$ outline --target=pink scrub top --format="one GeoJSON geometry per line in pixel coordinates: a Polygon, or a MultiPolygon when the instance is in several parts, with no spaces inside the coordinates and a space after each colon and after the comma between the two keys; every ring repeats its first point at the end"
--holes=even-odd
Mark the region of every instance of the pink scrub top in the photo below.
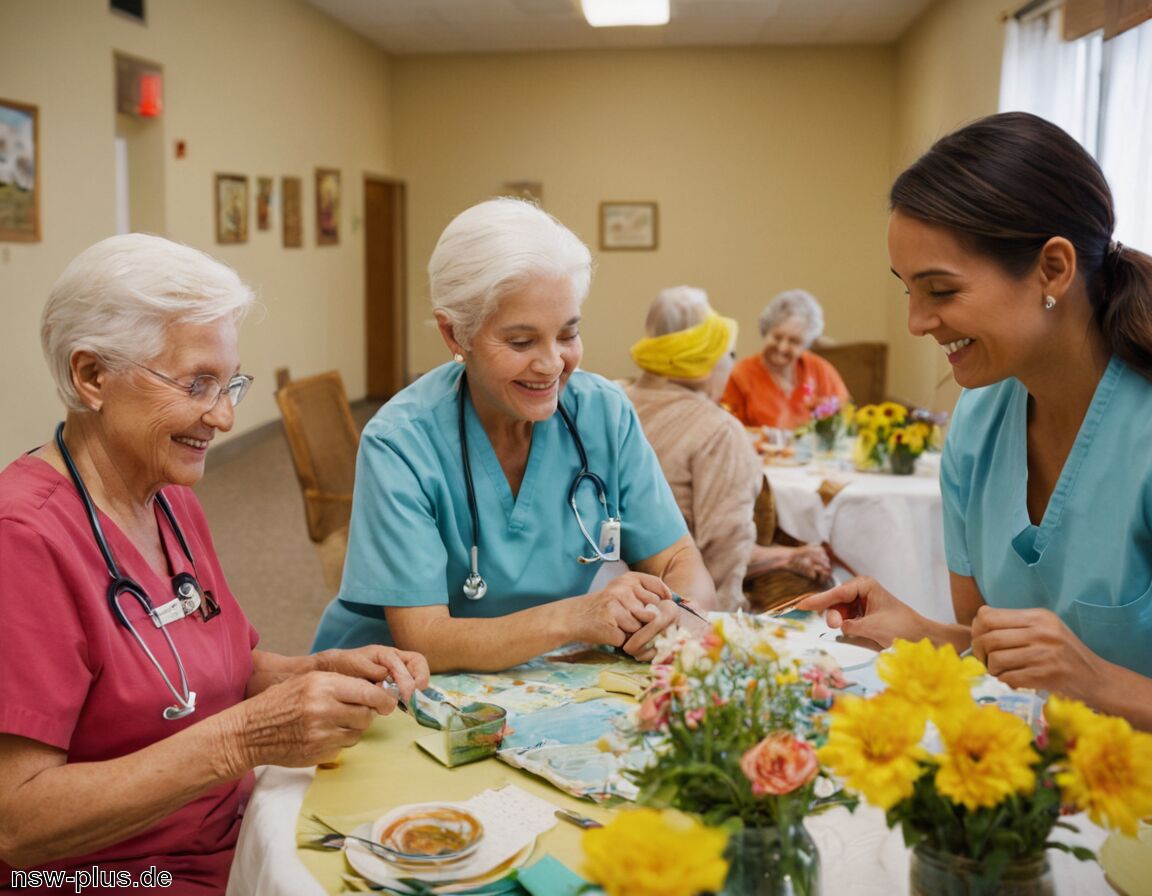
{"type": "MultiPolygon", "coordinates": [[[[158,507],[157,516],[173,575],[191,571],[220,604],[221,613],[206,623],[196,613],[166,626],[185,666],[189,688],[197,694],[196,712],[180,720],[164,720],[162,710],[176,701],[151,662],[112,612],[106,595],[110,578],[87,521],[80,497],[69,479],[39,458],[24,455],[0,472],[0,733],[18,735],[68,751],[68,762],[101,761],[132,753],[242,701],[252,672],[252,651],[259,638],[228,588],[213,546],[203,511],[190,489],[174,486],[163,489],[196,563],[194,571],[158,507]]],[[[242,812],[252,786],[252,773],[208,791],[141,833],[91,854],[41,866],[45,869],[118,869],[138,874],[151,866],[174,875],[167,894],[224,892],[242,812]]],[[[174,597],[171,579],[153,571],[127,538],[105,514],[97,514],[120,571],[141,585],[157,607],[174,597]]],[[[180,677],[168,645],[134,598],[123,594],[120,604],[177,689],[180,677]]],[[[11,869],[0,860],[0,890],[11,884],[11,869]]]]}

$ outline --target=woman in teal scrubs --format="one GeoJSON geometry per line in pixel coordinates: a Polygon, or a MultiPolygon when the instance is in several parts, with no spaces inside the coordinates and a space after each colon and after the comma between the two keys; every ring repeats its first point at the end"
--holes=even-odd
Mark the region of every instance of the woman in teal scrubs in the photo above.
{"type": "Polygon", "coordinates": [[[454,360],[427,373],[385,405],[363,432],[358,460],[350,536],[341,589],[321,620],[313,649],[383,642],[424,652],[432,669],[504,669],[571,641],[615,645],[646,659],[654,636],[672,624],[703,625],[672,597],[674,592],[692,596],[704,610],[714,602],[714,587],[628,399],[614,383],[577,369],[581,359],[580,308],[589,290],[591,253],[570,230],[529,202],[495,198],[461,213],[444,231],[428,264],[432,299],[440,332],[454,360]],[[623,559],[632,571],[593,591],[593,577],[607,557],[623,559]]]}
{"type": "Polygon", "coordinates": [[[800,604],[804,609],[829,609],[828,620],[850,634],[889,644],[895,638],[929,638],[971,650],[1006,684],[1060,693],[1152,730],[1152,450],[1152,257],[1114,241],[1112,196],[1097,163],[1070,137],[1051,123],[1025,113],[1005,113],[980,120],[943,139],[895,181],[891,194],[889,248],[893,271],[908,289],[910,331],[935,339],[946,353],[958,383],[965,387],[954,414],[941,467],[946,546],[957,625],[925,620],[870,579],[854,580],[800,604]]]}

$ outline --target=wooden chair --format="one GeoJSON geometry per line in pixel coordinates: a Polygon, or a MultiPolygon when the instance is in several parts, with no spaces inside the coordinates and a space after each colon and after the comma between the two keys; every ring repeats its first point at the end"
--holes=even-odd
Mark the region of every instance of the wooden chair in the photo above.
{"type": "Polygon", "coordinates": [[[309,538],[317,547],[324,568],[325,582],[334,593],[339,588],[347,542],[359,435],[349,404],[340,374],[335,370],[292,381],[286,374],[278,379],[275,397],[280,410],[295,469],[303,494],[309,538]]]}
{"type": "Polygon", "coordinates": [[[831,363],[841,375],[852,399],[858,405],[884,402],[887,398],[887,371],[888,345],[882,342],[862,342],[846,343],[824,342],[814,344],[811,350],[831,363]]]}

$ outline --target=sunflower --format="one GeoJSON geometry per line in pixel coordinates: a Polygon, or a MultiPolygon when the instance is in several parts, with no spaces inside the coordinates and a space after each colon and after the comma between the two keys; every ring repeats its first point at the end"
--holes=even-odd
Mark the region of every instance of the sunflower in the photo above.
{"type": "Polygon", "coordinates": [[[937,648],[926,638],[914,643],[897,638],[891,652],[881,654],[877,661],[877,673],[887,685],[887,692],[927,710],[933,719],[937,720],[958,710],[963,711],[972,703],[970,681],[983,675],[985,670],[982,664],[973,657],[960,658],[951,644],[937,648]]]}
{"type": "Polygon", "coordinates": [[[997,805],[1012,795],[1030,793],[1035,789],[1037,773],[1034,767],[1040,757],[1031,744],[1031,729],[1023,720],[994,706],[973,706],[968,712],[957,712],[939,725],[946,752],[936,757],[940,765],[935,780],[936,789],[940,794],[972,811],[997,805]]]}
{"type": "Polygon", "coordinates": [[[928,757],[920,744],[925,724],[924,713],[905,701],[885,692],[867,699],[846,695],[838,698],[831,711],[831,726],[827,744],[818,751],[818,758],[844,780],[847,786],[878,807],[887,810],[912,794],[915,782],[925,770],[919,761],[928,757]]]}
{"type": "Polygon", "coordinates": [[[1139,818],[1152,814],[1152,735],[1134,731],[1126,720],[1114,717],[1096,716],[1090,713],[1088,717],[1081,716],[1078,720],[1082,726],[1069,749],[1067,767],[1056,774],[1056,781],[1065,799],[1087,813],[1090,819],[1099,825],[1118,829],[1128,836],[1136,836],[1139,818]]]}

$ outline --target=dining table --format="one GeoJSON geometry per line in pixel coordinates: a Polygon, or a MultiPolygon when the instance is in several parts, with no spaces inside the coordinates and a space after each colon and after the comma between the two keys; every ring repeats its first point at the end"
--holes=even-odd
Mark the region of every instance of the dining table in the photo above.
{"type": "MultiPolygon", "coordinates": [[[[430,801],[462,802],[485,796],[507,794],[545,809],[545,815],[562,808],[594,822],[606,823],[629,802],[620,799],[604,802],[574,796],[540,775],[493,757],[450,768],[440,763],[416,743],[430,735],[411,715],[399,711],[376,720],[356,745],[343,750],[332,767],[294,769],[266,766],[257,770],[255,790],[247,804],[228,887],[228,896],[314,896],[369,888],[344,851],[316,849],[298,845],[299,834],[313,814],[343,831],[367,831],[366,825],[395,807],[430,801]]],[[[883,812],[861,803],[854,811],[839,807],[804,820],[821,854],[822,892],[839,896],[898,896],[909,893],[909,853],[899,829],[888,829],[883,812]]],[[[565,896],[576,892],[569,871],[579,875],[582,869],[581,827],[557,819],[520,854],[522,883],[533,896],[565,896]],[[555,872],[569,875],[564,883],[555,872]]],[[[836,658],[846,673],[867,689],[877,687],[874,652],[853,645],[839,644],[817,615],[805,614],[804,636],[836,658]]],[[[1048,851],[1061,896],[1097,896],[1113,892],[1096,862],[1081,862],[1061,851],[1048,851]]],[[[1060,838],[1096,850],[1105,841],[1105,832],[1082,815],[1068,818],[1080,832],[1058,831],[1060,838]]],[[[633,697],[608,692],[593,699],[618,702],[610,708],[629,710],[636,705],[633,697]]],[[[582,702],[556,708],[575,719],[592,704],[582,702]]],[[[528,720],[509,714],[509,728],[514,730],[528,720]]],[[[510,682],[525,685],[516,668],[506,673],[510,682]]],[[[433,685],[448,684],[457,678],[434,674],[433,685]]],[[[558,761],[554,755],[538,765],[536,771],[558,761]]]]}
{"type": "Polygon", "coordinates": [[[814,459],[799,463],[792,459],[766,459],[763,468],[775,500],[778,525],[788,534],[806,543],[827,543],[846,566],[838,571],[841,577],[846,573],[870,576],[899,598],[932,620],[954,622],[947,565],[944,550],[942,502],[939,480],[939,454],[927,453],[918,458],[914,474],[896,475],[882,471],[857,471],[843,458],[814,459]]]}

